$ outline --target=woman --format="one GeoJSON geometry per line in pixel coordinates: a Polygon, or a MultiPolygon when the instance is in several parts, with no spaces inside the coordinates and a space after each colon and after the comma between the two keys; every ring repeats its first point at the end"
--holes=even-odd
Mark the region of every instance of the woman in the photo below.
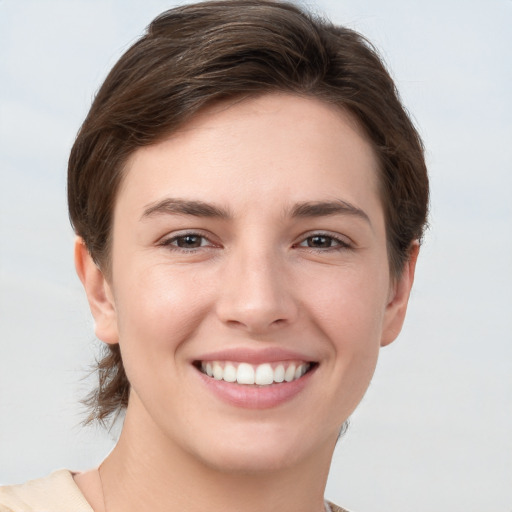
{"type": "Polygon", "coordinates": [[[0,490],[0,510],[67,510],[105,512],[144,510],[300,511],[343,510],[322,499],[331,458],[340,431],[369,386],[380,348],[394,341],[403,323],[427,211],[428,183],[421,142],[398,98],[394,84],[370,45],[359,34],[312,17],[291,4],[259,0],[234,0],[185,6],[163,13],[117,63],[101,88],[78,135],[69,159],[68,194],[70,217],[77,236],[74,260],[94,317],[96,334],[108,347],[99,365],[99,387],[90,396],[91,420],[106,421],[127,410],[119,442],[100,467],[84,473],[59,471],[44,479],[0,490]]]}

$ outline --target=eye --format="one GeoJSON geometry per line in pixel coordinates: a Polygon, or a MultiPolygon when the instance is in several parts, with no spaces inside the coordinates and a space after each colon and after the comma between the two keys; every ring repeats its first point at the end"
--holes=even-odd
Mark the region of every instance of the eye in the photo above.
{"type": "Polygon", "coordinates": [[[343,249],[350,248],[350,244],[347,242],[337,237],[331,235],[319,233],[309,236],[297,245],[300,247],[304,247],[314,249],[343,249]]]}
{"type": "Polygon", "coordinates": [[[189,234],[174,238],[175,245],[181,248],[196,248],[202,246],[205,238],[199,235],[189,234]]]}
{"type": "Polygon", "coordinates": [[[195,233],[186,233],[184,234],[175,236],[165,240],[162,243],[163,246],[169,247],[173,249],[197,249],[203,247],[208,247],[213,245],[205,236],[195,233]]]}

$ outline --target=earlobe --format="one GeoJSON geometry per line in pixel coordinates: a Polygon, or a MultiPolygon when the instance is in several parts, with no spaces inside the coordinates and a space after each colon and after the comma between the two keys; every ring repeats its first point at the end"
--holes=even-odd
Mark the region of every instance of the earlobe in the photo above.
{"type": "Polygon", "coordinates": [[[96,264],[90,254],[82,238],[78,236],[75,241],[75,246],[74,255],[76,272],[84,287],[95,323],[95,335],[102,341],[109,344],[114,344],[118,343],[118,338],[117,319],[114,301],[110,285],[102,272],[96,264]]]}
{"type": "Polygon", "coordinates": [[[416,264],[419,252],[419,245],[418,241],[414,241],[411,245],[409,251],[409,257],[399,278],[395,281],[389,302],[386,308],[384,323],[381,341],[381,346],[386,346],[395,340],[401,331],[404,321],[410,294],[414,279],[416,264]]]}

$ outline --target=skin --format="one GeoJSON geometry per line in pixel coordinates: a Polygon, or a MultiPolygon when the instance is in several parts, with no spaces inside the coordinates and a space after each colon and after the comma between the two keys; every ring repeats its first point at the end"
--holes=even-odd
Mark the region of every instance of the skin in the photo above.
{"type": "MultiPolygon", "coordinates": [[[[324,486],[339,430],[364,395],[374,371],[380,347],[393,341],[401,329],[412,284],[418,245],[412,244],[410,259],[398,279],[390,278],[383,208],[378,194],[377,163],[373,150],[350,115],[314,99],[274,94],[209,108],[165,141],[136,151],[128,162],[126,176],[118,193],[113,222],[112,273],[108,280],[96,266],[79,238],[76,247],[76,268],[88,295],[98,337],[106,343],[120,343],[126,371],[132,387],[126,419],[119,443],[100,467],[108,512],[138,510],[239,511],[266,510],[322,511],[324,486]],[[279,348],[297,352],[316,365],[303,389],[291,399],[271,408],[253,409],[224,402],[209,391],[193,362],[203,355],[228,348],[256,351],[279,348]],[[211,216],[176,213],[175,206],[163,208],[161,203],[169,198],[208,203],[227,215],[211,216]],[[340,211],[313,213],[297,215],[297,204],[342,204],[340,211]],[[198,247],[178,247],[190,241],[198,247]],[[197,238],[183,238],[193,232],[197,238]]],[[[97,471],[76,475],[77,483],[96,511],[105,510],[97,471]]]]}

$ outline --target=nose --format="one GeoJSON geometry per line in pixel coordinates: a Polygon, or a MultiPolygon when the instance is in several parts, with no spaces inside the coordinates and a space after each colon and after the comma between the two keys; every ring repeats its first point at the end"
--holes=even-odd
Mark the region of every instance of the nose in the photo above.
{"type": "Polygon", "coordinates": [[[219,297],[216,306],[218,318],[229,327],[245,330],[247,333],[255,335],[268,333],[290,324],[295,321],[298,315],[298,303],[294,296],[292,279],[289,275],[281,258],[270,251],[258,251],[257,253],[233,255],[226,264],[223,273],[224,277],[220,285],[219,297]]]}

